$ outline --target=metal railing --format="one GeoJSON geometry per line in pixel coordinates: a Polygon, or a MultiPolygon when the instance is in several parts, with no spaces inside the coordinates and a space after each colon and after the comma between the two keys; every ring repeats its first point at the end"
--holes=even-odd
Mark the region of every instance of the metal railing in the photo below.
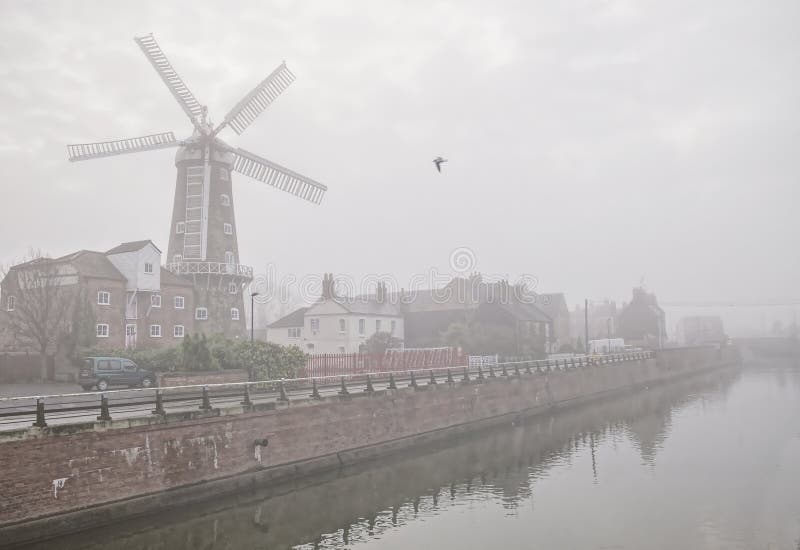
{"type": "Polygon", "coordinates": [[[163,416],[171,412],[185,412],[189,409],[211,411],[215,406],[240,406],[247,410],[258,404],[273,402],[287,402],[298,397],[348,396],[352,393],[377,391],[376,384],[390,390],[406,387],[418,388],[430,385],[483,382],[495,378],[510,378],[607,365],[654,358],[654,351],[594,356],[579,356],[557,359],[508,361],[482,365],[429,366],[410,369],[260,381],[201,384],[44,395],[0,397],[0,430],[25,428],[21,423],[25,417],[35,417],[32,426],[42,428],[48,426],[46,414],[58,424],[93,423],[91,410],[97,412],[96,421],[112,421],[112,409],[117,411],[116,416],[130,418],[149,413],[163,416]],[[176,410],[167,412],[167,406],[176,410]]]}

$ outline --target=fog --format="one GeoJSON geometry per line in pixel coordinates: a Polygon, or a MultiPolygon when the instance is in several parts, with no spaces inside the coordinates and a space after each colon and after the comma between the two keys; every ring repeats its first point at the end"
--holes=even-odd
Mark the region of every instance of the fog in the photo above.
{"type": "Polygon", "coordinates": [[[69,164],[64,145],[174,131],[179,138],[189,136],[190,126],[131,38],[153,32],[180,75],[217,122],[248,91],[284,59],[298,78],[241,137],[227,129],[220,137],[324,183],[330,189],[319,207],[242,176],[234,179],[235,201],[241,263],[299,275],[329,271],[357,279],[373,274],[392,274],[401,285],[427,270],[451,271],[451,252],[463,246],[474,253],[474,270],[515,278],[527,273],[537,278],[540,291],[566,293],[570,307],[587,297],[629,300],[631,288],[642,283],[665,302],[731,301],[797,303],[800,256],[797,252],[800,98],[800,4],[787,0],[764,2],[635,2],[631,1],[521,2],[224,2],[0,2],[0,161],[3,165],[0,263],[14,262],[32,246],[57,255],[80,249],[105,250],[125,241],[151,238],[165,253],[174,191],[174,149],[69,164]],[[431,160],[440,155],[449,160],[438,174],[431,160]]]}

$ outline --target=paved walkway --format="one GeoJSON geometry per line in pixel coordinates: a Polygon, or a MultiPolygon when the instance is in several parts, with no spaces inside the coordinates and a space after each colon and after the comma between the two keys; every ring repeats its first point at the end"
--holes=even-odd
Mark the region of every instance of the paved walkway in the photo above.
{"type": "Polygon", "coordinates": [[[78,385],[74,383],[68,383],[48,382],[46,383],[26,383],[0,384],[0,397],[29,396],[58,394],[84,392],[84,390],[78,385]]]}

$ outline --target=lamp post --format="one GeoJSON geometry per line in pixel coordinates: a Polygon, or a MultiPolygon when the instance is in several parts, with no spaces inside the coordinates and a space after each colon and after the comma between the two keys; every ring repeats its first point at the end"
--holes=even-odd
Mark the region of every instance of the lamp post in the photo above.
{"type": "Polygon", "coordinates": [[[607,329],[608,349],[608,353],[611,354],[611,319],[610,316],[607,320],[607,329]]]}
{"type": "Polygon", "coordinates": [[[254,315],[254,298],[260,294],[257,292],[251,292],[251,344],[255,343],[254,342],[254,320],[255,322],[254,315]]]}

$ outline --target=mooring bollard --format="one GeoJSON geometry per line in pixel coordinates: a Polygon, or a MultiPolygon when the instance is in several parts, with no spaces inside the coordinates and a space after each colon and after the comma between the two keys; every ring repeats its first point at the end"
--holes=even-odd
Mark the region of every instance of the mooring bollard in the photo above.
{"type": "Polygon", "coordinates": [[[164,416],[165,412],[163,405],[163,399],[161,390],[156,390],[155,399],[156,399],[155,404],[155,408],[152,412],[152,414],[164,416]]]}
{"type": "Polygon", "coordinates": [[[432,385],[436,385],[437,383],[436,379],[435,378],[433,370],[430,370],[430,375],[429,384],[432,385]]]}
{"type": "Polygon", "coordinates": [[[483,373],[482,368],[479,364],[478,369],[478,377],[477,375],[478,380],[484,380],[484,376],[483,373]]]}
{"type": "Polygon", "coordinates": [[[463,382],[468,383],[470,382],[469,371],[468,367],[464,367],[463,374],[463,382]]]}
{"type": "Polygon", "coordinates": [[[342,396],[348,396],[349,392],[346,386],[344,377],[341,377],[341,384],[340,391],[337,393],[342,396]]]}
{"type": "Polygon", "coordinates": [[[279,387],[280,395],[279,393],[278,401],[284,402],[288,402],[289,400],[285,390],[285,385],[283,379],[281,379],[279,383],[279,387]]]}
{"type": "Polygon", "coordinates": [[[365,393],[366,392],[371,393],[375,391],[370,377],[369,374],[367,376],[365,393]]]}
{"type": "Polygon", "coordinates": [[[397,389],[396,383],[392,372],[390,375],[388,389],[395,390],[397,389]]]}
{"type": "Polygon", "coordinates": [[[491,378],[495,378],[496,376],[493,366],[494,365],[490,365],[489,372],[489,377],[491,378]]]}
{"type": "Polygon", "coordinates": [[[449,367],[447,370],[447,383],[452,385],[453,383],[454,385],[454,381],[451,370],[449,367]]]}
{"type": "Polygon", "coordinates": [[[244,391],[244,395],[243,399],[240,404],[247,407],[251,407],[253,404],[251,398],[250,392],[250,388],[249,384],[245,384],[244,391]]]}
{"type": "Polygon", "coordinates": [[[411,371],[411,380],[409,384],[409,387],[417,388],[418,387],[415,376],[414,371],[411,371]]]}
{"type": "Polygon", "coordinates": [[[518,364],[515,364],[514,369],[514,373],[516,377],[521,377],[521,373],[518,364]]]}
{"type": "Polygon", "coordinates": [[[32,425],[35,427],[43,428],[47,426],[45,419],[45,414],[44,399],[37,397],[36,404],[36,417],[35,421],[32,425]]]}
{"type": "Polygon", "coordinates": [[[532,374],[531,366],[530,363],[526,363],[526,366],[525,370],[526,374],[532,374]]]}
{"type": "Polygon", "coordinates": [[[501,375],[505,377],[509,376],[508,375],[507,367],[506,364],[503,364],[502,366],[502,370],[501,375]]]}
{"type": "Polygon", "coordinates": [[[112,420],[109,409],[108,403],[108,399],[106,395],[102,393],[101,397],[101,401],[100,414],[97,418],[97,420],[104,421],[108,421],[112,420]]]}
{"type": "Polygon", "coordinates": [[[208,386],[203,386],[202,391],[202,399],[201,404],[199,407],[200,410],[211,410],[212,408],[210,401],[208,390],[208,386]]]}
{"type": "Polygon", "coordinates": [[[312,378],[312,392],[310,395],[311,398],[317,399],[321,399],[321,396],[318,390],[316,380],[312,378]]]}

